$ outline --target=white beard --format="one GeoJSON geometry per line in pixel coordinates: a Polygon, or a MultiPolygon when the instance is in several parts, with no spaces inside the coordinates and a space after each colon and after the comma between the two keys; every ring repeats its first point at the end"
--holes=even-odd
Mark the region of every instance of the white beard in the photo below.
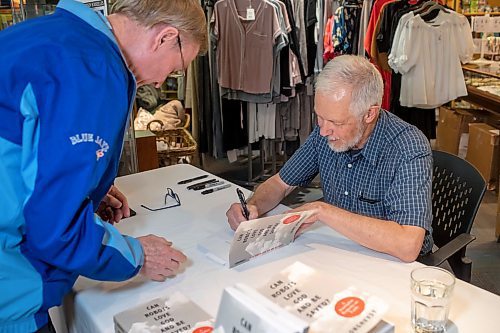
{"type": "Polygon", "coordinates": [[[360,141],[368,125],[364,125],[362,121],[360,121],[355,134],[353,138],[351,140],[347,141],[341,141],[337,140],[335,141],[331,141],[328,137],[328,144],[329,146],[334,152],[339,153],[347,151],[355,147],[360,141]]]}

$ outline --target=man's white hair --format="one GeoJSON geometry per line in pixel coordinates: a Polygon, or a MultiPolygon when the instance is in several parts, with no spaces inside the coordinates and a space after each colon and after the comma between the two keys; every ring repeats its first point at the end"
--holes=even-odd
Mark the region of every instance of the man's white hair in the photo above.
{"type": "Polygon", "coordinates": [[[335,58],[327,64],[317,78],[315,86],[316,92],[326,96],[332,96],[337,95],[340,90],[346,88],[351,90],[351,95],[350,112],[357,116],[362,116],[373,106],[380,106],[382,102],[384,86],[381,75],[375,66],[363,57],[350,55],[342,55],[335,58]]]}

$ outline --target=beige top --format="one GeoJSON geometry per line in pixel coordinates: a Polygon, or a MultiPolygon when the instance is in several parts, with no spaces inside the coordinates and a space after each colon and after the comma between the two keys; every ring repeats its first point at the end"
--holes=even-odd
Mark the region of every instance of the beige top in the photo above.
{"type": "Polygon", "coordinates": [[[282,37],[282,31],[276,10],[271,4],[265,1],[252,1],[252,6],[255,11],[255,20],[249,21],[245,20],[248,1],[242,2],[239,13],[235,0],[220,0],[215,5],[212,20],[214,36],[217,40],[217,52],[218,80],[221,87],[242,91],[253,94],[270,93],[272,87],[273,65],[273,47],[278,43],[285,43],[282,37]]]}

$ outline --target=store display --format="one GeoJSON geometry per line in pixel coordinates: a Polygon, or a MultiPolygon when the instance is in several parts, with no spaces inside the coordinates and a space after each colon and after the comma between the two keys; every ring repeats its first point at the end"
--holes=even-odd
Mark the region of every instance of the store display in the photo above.
{"type": "MultiPolygon", "coordinates": [[[[498,116],[498,112],[500,109],[500,68],[492,65],[486,65],[480,66],[468,64],[463,66],[464,75],[468,93],[463,99],[477,106],[479,106],[489,111],[492,115],[494,117],[498,116]]],[[[496,124],[496,121],[491,122],[496,124]]]]}

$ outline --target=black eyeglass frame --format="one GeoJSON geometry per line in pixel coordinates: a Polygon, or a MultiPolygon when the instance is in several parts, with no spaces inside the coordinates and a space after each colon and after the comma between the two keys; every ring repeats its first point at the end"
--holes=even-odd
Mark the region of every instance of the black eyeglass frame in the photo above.
{"type": "Polygon", "coordinates": [[[181,76],[184,77],[185,77],[186,74],[185,73],[186,70],[185,63],[182,50],[182,45],[180,35],[179,33],[177,36],[177,43],[178,43],[181,60],[182,68],[180,71],[176,71],[176,74],[181,76]]]}
{"type": "Polygon", "coordinates": [[[159,208],[151,208],[141,204],[140,206],[150,211],[158,211],[170,208],[181,206],[181,202],[179,197],[178,194],[173,191],[172,188],[168,187],[164,198],[164,205],[168,204],[167,203],[167,198],[170,197],[174,199],[177,203],[173,205],[159,208]]]}

